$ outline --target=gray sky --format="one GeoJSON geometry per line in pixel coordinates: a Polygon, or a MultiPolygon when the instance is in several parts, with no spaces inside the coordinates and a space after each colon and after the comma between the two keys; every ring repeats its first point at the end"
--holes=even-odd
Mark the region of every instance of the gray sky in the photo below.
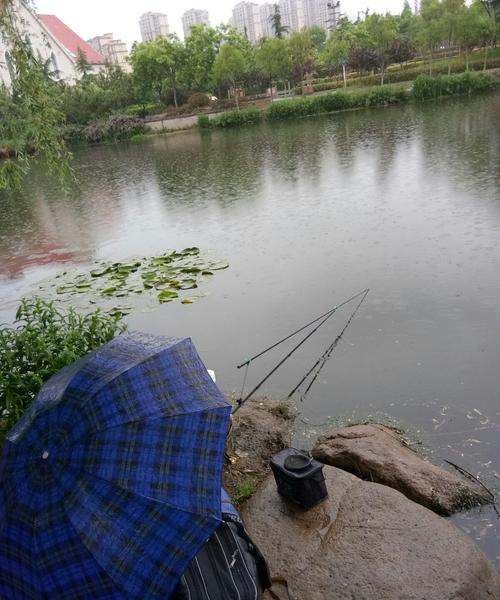
{"type": "MultiPolygon", "coordinates": [[[[135,40],[140,40],[138,21],[140,15],[147,11],[162,12],[167,14],[169,18],[170,29],[182,36],[181,17],[184,11],[190,8],[203,8],[208,10],[212,24],[216,25],[229,19],[232,8],[239,0],[193,0],[173,2],[166,0],[111,0],[86,0],[82,1],[66,0],[36,0],[37,11],[41,13],[55,14],[69,26],[85,39],[111,31],[115,36],[121,38],[130,45],[135,40]]],[[[401,12],[404,0],[344,0],[341,4],[342,10],[352,18],[356,16],[358,10],[364,10],[369,5],[371,12],[401,12]]],[[[257,4],[264,1],[257,0],[257,4]]]]}

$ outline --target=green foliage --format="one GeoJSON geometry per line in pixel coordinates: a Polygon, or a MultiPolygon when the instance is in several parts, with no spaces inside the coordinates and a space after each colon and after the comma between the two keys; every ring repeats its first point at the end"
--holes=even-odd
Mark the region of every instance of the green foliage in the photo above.
{"type": "Polygon", "coordinates": [[[434,98],[451,95],[481,93],[495,89],[497,84],[494,78],[488,74],[467,72],[459,75],[433,77],[426,75],[422,75],[417,78],[413,84],[412,93],[413,97],[419,100],[434,98]]]}
{"type": "Polygon", "coordinates": [[[224,128],[235,127],[259,123],[262,119],[262,112],[256,108],[250,108],[245,110],[238,110],[223,112],[211,120],[211,126],[224,128]]]}
{"type": "Polygon", "coordinates": [[[220,83],[229,83],[234,87],[237,81],[241,80],[247,70],[247,66],[245,62],[244,54],[238,46],[229,43],[222,45],[214,65],[214,73],[216,80],[220,83]]]}
{"type": "Polygon", "coordinates": [[[1,326],[0,331],[0,440],[6,434],[33,400],[45,381],[62,368],[72,363],[92,350],[111,340],[125,329],[117,319],[99,311],[85,315],[79,314],[71,308],[64,312],[57,310],[53,303],[38,299],[32,300],[23,299],[17,312],[15,327],[1,326]]]}
{"type": "Polygon", "coordinates": [[[287,101],[276,102],[268,107],[267,116],[269,120],[282,120],[292,118],[332,112],[341,110],[371,106],[382,106],[404,102],[409,99],[409,94],[404,89],[390,86],[385,86],[374,90],[362,91],[355,93],[339,92],[308,98],[304,98],[287,101]]]}
{"type": "Polygon", "coordinates": [[[211,122],[208,116],[206,115],[198,115],[197,122],[198,127],[202,129],[207,129],[211,127],[211,122]]]}
{"type": "Polygon", "coordinates": [[[215,84],[213,71],[216,58],[223,38],[223,34],[219,29],[215,29],[201,25],[196,25],[191,28],[189,36],[185,41],[186,53],[186,66],[184,75],[184,79],[188,88],[194,90],[208,92],[212,90],[215,84]]]}
{"type": "Polygon", "coordinates": [[[254,494],[257,488],[257,483],[255,479],[248,479],[238,485],[233,498],[234,501],[237,506],[240,506],[254,494]]]}
{"type": "Polygon", "coordinates": [[[183,74],[187,59],[186,47],[176,36],[172,35],[168,37],[160,37],[150,42],[138,44],[133,49],[130,60],[134,71],[134,78],[138,87],[147,98],[148,94],[160,101],[165,88],[170,89],[173,95],[174,105],[178,106],[177,93],[182,81],[183,74]]]}
{"type": "Polygon", "coordinates": [[[256,52],[256,61],[257,67],[267,81],[284,81],[290,77],[291,69],[291,62],[287,40],[276,37],[277,38],[266,39],[262,41],[256,52]]]}
{"type": "Polygon", "coordinates": [[[205,93],[198,92],[191,95],[188,99],[187,103],[189,108],[192,110],[199,108],[207,107],[211,105],[211,100],[209,96],[205,93]]]}
{"type": "Polygon", "coordinates": [[[64,117],[60,109],[58,90],[48,77],[44,64],[34,54],[28,39],[22,34],[20,25],[16,19],[10,0],[6,0],[0,4],[0,34],[8,49],[11,71],[11,90],[0,89],[0,148],[9,147],[12,151],[7,159],[0,161],[0,189],[17,189],[31,167],[34,150],[45,161],[48,171],[57,176],[64,183],[72,176],[70,157],[60,132],[64,117]]]}
{"type": "Polygon", "coordinates": [[[292,76],[295,81],[302,81],[308,75],[313,73],[315,69],[317,55],[312,40],[310,30],[294,31],[290,36],[288,42],[289,53],[292,66],[292,76]]]}

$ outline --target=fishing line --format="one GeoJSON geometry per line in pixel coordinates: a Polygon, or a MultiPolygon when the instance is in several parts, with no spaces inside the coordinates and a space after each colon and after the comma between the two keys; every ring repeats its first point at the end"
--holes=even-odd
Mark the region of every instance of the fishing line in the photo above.
{"type": "Polygon", "coordinates": [[[245,366],[247,367],[244,381],[243,389],[246,382],[246,377],[250,363],[302,331],[308,327],[320,321],[318,325],[311,331],[279,361],[251,391],[243,399],[242,394],[237,401],[237,406],[233,409],[233,414],[237,412],[262,386],[314,333],[327,321],[333,316],[337,310],[360,296],[364,296],[358,306],[349,319],[340,336],[340,339],[352,320],[359,307],[368,294],[369,289],[365,289],[315,319],[256,355],[238,366],[238,368],[245,366]]]}
{"type": "Polygon", "coordinates": [[[341,340],[344,334],[366,298],[370,290],[366,289],[360,301],[348,319],[345,325],[334,341],[325,351],[314,364],[306,373],[299,382],[288,395],[287,398],[288,400],[301,386],[313,372],[317,368],[316,372],[300,399],[303,401],[313,385],[327,361],[331,356],[341,340]]]}
{"type": "Polygon", "coordinates": [[[236,367],[239,369],[250,364],[250,363],[278,346],[327,316],[341,308],[363,294],[367,293],[366,289],[359,292],[340,304],[337,305],[325,313],[316,318],[305,325],[302,326],[298,329],[270,346],[247,360],[236,367]]]}

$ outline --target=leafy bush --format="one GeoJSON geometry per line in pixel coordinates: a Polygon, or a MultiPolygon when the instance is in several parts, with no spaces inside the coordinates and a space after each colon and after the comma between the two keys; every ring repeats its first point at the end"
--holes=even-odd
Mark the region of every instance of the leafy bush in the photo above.
{"type": "Polygon", "coordinates": [[[24,299],[16,313],[16,327],[1,326],[0,331],[0,440],[6,434],[33,400],[45,381],[58,371],[94,349],[109,341],[125,329],[117,319],[99,311],[86,315],[79,314],[70,308],[67,312],[58,311],[53,304],[40,299],[30,300],[24,299]]]}
{"type": "Polygon", "coordinates": [[[145,129],[145,124],[143,120],[138,118],[124,115],[113,115],[104,122],[99,122],[88,125],[83,129],[82,136],[84,140],[89,143],[99,143],[105,141],[116,141],[128,139],[138,134],[144,133],[145,129]]]}
{"type": "Polygon", "coordinates": [[[199,128],[205,129],[210,128],[211,124],[209,117],[205,115],[198,115],[197,122],[199,128]]]}
{"type": "Polygon", "coordinates": [[[210,106],[211,102],[210,97],[205,93],[193,93],[188,99],[187,103],[190,109],[193,110],[204,107],[210,106]]]}
{"type": "Polygon", "coordinates": [[[409,96],[405,89],[385,86],[373,90],[350,93],[338,91],[320,96],[275,102],[271,104],[267,110],[267,117],[271,120],[279,120],[337,111],[351,108],[367,106],[377,106],[400,103],[408,100],[409,96]]]}
{"type": "Polygon", "coordinates": [[[128,107],[123,111],[125,115],[143,118],[147,116],[161,113],[164,107],[156,103],[147,103],[145,104],[134,104],[128,107]]]}
{"type": "Polygon", "coordinates": [[[448,95],[479,93],[495,89],[496,85],[495,79],[490,74],[467,72],[459,75],[431,77],[427,75],[421,75],[413,82],[412,93],[413,97],[420,100],[435,98],[448,95]]]}
{"type": "Polygon", "coordinates": [[[262,115],[261,111],[255,108],[249,108],[241,111],[235,110],[222,113],[218,115],[211,121],[211,125],[215,127],[221,127],[223,128],[240,126],[258,123],[262,120],[262,115]]]}

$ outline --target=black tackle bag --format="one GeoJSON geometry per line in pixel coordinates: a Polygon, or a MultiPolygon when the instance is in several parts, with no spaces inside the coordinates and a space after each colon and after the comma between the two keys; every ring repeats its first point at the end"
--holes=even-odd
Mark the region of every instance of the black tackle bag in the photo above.
{"type": "Polygon", "coordinates": [[[261,553],[249,537],[245,530],[241,519],[233,514],[224,513],[222,523],[191,562],[181,579],[179,585],[170,600],[262,600],[263,591],[271,585],[267,564],[261,553]]]}

